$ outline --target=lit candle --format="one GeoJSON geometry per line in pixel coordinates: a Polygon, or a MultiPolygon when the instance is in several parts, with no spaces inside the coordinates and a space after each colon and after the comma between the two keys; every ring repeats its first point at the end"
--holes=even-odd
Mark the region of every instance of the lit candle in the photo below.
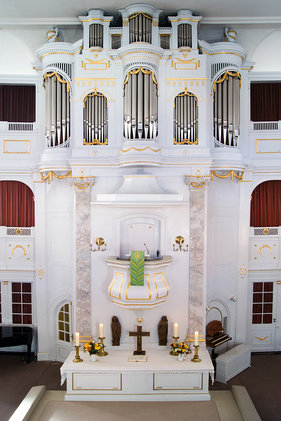
{"type": "Polygon", "coordinates": [[[174,323],[174,337],[178,337],[178,323],[174,323]]]}
{"type": "Polygon", "coordinates": [[[79,346],[80,341],[79,332],[76,332],[75,346],[79,346]]]}
{"type": "Polygon", "coordinates": [[[198,331],[195,331],[194,338],[194,345],[197,346],[198,346],[198,331]]]}
{"type": "Polygon", "coordinates": [[[103,324],[101,322],[99,325],[99,334],[100,338],[103,338],[104,336],[103,328],[103,324]]]}

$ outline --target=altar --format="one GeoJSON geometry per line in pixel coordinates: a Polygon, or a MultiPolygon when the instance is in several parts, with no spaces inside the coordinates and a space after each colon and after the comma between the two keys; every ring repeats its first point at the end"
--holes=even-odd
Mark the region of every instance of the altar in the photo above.
{"type": "Polygon", "coordinates": [[[209,375],[214,381],[214,368],[207,350],[201,348],[200,353],[201,363],[192,363],[192,354],[187,355],[184,361],[178,361],[177,357],[170,355],[168,349],[149,349],[147,353],[147,362],[129,362],[130,351],[126,350],[113,350],[105,357],[98,357],[97,361],[92,362],[88,353],[81,353],[83,361],[79,363],[74,363],[75,353],[71,352],[69,356],[61,368],[61,383],[67,382],[67,388],[65,400],[70,401],[168,401],[206,401],[211,399],[208,388],[209,375]]]}

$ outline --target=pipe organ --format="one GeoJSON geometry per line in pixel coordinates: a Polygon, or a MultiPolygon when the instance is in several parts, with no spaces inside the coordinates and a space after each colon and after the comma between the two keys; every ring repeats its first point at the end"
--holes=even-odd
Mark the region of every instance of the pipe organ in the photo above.
{"type": "Polygon", "coordinates": [[[195,95],[190,94],[185,87],[185,91],[177,95],[174,102],[174,144],[198,144],[198,101],[195,95]]]}
{"type": "Polygon", "coordinates": [[[124,90],[124,137],[128,139],[152,139],[156,137],[158,133],[158,84],[152,71],[140,67],[136,70],[132,70],[128,72],[123,86],[124,90]]]}
{"type": "Polygon", "coordinates": [[[238,139],[240,132],[240,93],[241,75],[237,72],[226,71],[214,84],[214,100],[213,104],[214,122],[214,135],[215,143],[220,146],[223,145],[233,147],[238,147],[238,139]]]}
{"type": "Polygon", "coordinates": [[[189,24],[179,24],[178,27],[178,48],[185,46],[192,47],[192,26],[189,24]]]}
{"type": "Polygon", "coordinates": [[[103,145],[108,144],[108,114],[107,112],[108,106],[106,97],[95,89],[94,92],[87,95],[84,100],[83,109],[83,144],[88,145],[103,145]]]}
{"type": "Polygon", "coordinates": [[[64,78],[55,71],[45,73],[43,79],[43,85],[45,89],[46,109],[46,129],[45,133],[46,137],[47,148],[60,147],[69,147],[70,129],[70,101],[69,82],[64,79],[64,78]]]}
{"type": "Polygon", "coordinates": [[[150,15],[143,13],[142,12],[129,16],[129,41],[130,43],[137,42],[144,42],[151,43],[152,25],[152,18],[150,15]]]}
{"type": "Polygon", "coordinates": [[[89,48],[95,46],[103,48],[103,25],[99,24],[91,24],[89,27],[89,48]]]}

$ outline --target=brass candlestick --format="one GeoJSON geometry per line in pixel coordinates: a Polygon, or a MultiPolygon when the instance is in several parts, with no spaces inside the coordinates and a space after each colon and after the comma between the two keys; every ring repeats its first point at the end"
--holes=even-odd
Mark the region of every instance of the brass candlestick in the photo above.
{"type": "Polygon", "coordinates": [[[76,350],[76,355],[74,360],[72,361],[75,363],[81,362],[84,360],[80,358],[79,351],[80,346],[75,346],[76,350]]]}
{"type": "Polygon", "coordinates": [[[194,362],[201,362],[201,359],[199,358],[198,351],[199,345],[193,345],[195,349],[194,357],[193,357],[191,361],[194,362]]]}
{"type": "Polygon", "coordinates": [[[100,342],[101,344],[101,348],[98,352],[97,355],[102,357],[108,355],[108,354],[104,349],[103,344],[103,340],[104,342],[105,337],[99,337],[100,342]]]}
{"type": "MultiPolygon", "coordinates": [[[[176,356],[179,354],[174,350],[171,350],[170,353],[171,355],[176,356]]],[[[177,343],[177,341],[179,338],[179,336],[173,336],[174,342],[175,343],[177,343]]]]}

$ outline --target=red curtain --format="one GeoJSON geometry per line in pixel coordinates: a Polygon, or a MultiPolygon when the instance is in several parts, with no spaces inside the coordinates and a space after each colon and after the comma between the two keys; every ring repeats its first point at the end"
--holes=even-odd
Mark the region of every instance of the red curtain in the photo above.
{"type": "Polygon", "coordinates": [[[35,85],[4,85],[0,85],[0,121],[17,122],[35,122],[35,85]]]}
{"type": "Polygon", "coordinates": [[[267,181],[262,183],[256,187],[252,194],[251,207],[251,216],[250,225],[256,227],[270,227],[281,226],[281,181],[277,180],[267,181]]]}
{"type": "Polygon", "coordinates": [[[260,121],[277,121],[281,120],[281,83],[275,82],[258,82],[256,83],[251,83],[250,97],[251,99],[251,121],[257,122],[260,121]]]}
{"type": "Polygon", "coordinates": [[[29,227],[34,226],[34,198],[33,193],[29,187],[25,184],[17,181],[0,181],[0,226],[15,227],[29,227]]]}

